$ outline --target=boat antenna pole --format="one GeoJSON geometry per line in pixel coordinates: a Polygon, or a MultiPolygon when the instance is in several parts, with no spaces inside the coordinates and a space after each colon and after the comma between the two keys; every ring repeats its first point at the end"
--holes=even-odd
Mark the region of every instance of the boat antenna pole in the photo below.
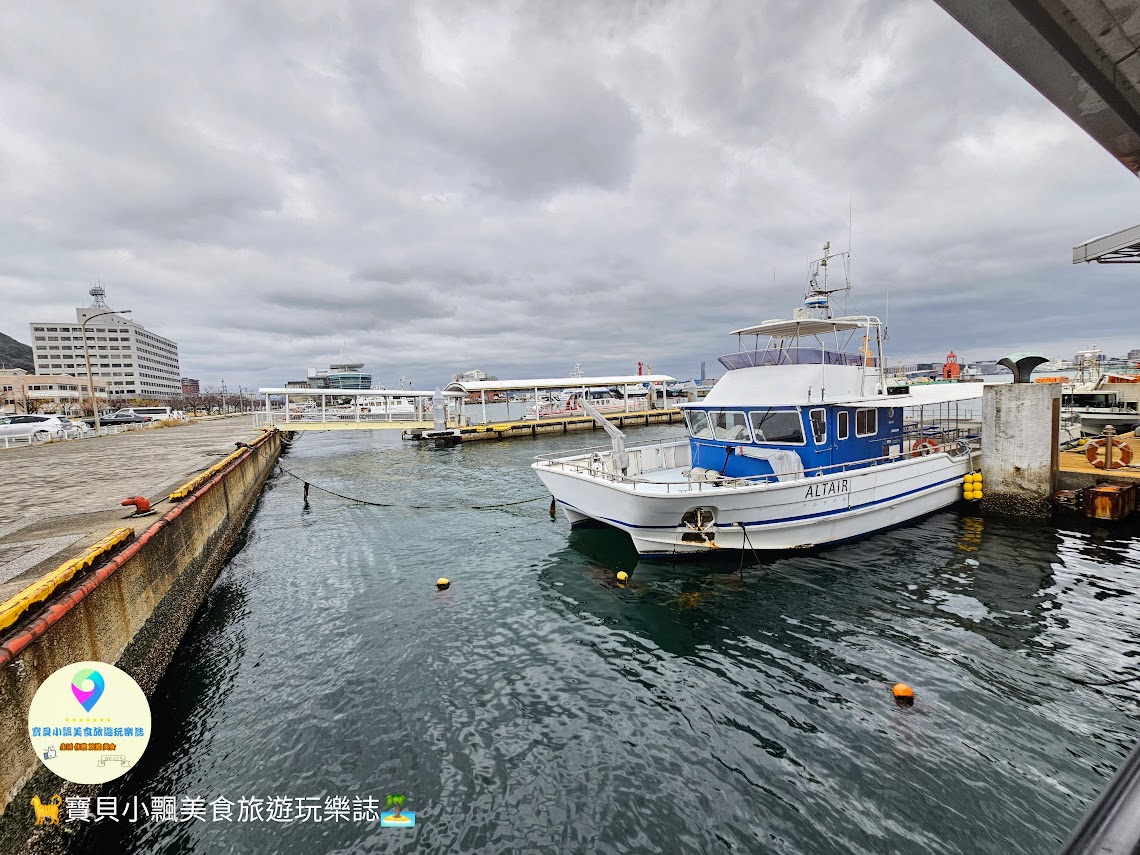
{"type": "Polygon", "coordinates": [[[846,262],[846,269],[847,289],[845,292],[845,304],[844,313],[848,314],[849,311],[848,304],[851,285],[851,277],[852,259],[851,255],[852,245],[853,205],[853,195],[849,195],[849,221],[848,248],[846,262]]]}

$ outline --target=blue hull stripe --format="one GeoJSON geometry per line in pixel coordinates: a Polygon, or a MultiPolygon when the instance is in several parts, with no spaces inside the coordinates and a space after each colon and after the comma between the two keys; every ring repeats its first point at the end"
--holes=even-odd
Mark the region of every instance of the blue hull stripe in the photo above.
{"type": "MultiPolygon", "coordinates": [[[[883,504],[895,502],[906,497],[938,488],[953,483],[961,481],[962,476],[955,476],[928,485],[903,492],[886,498],[874,500],[858,505],[773,520],[750,521],[742,524],[746,527],[759,527],[824,517],[853,512],[883,504]]],[[[680,526],[667,526],[637,525],[610,518],[597,518],[566,502],[559,500],[560,503],[592,519],[598,519],[616,526],[631,529],[678,530],[680,526]]],[[[714,528],[725,529],[740,528],[740,523],[717,523],[714,528]]]]}

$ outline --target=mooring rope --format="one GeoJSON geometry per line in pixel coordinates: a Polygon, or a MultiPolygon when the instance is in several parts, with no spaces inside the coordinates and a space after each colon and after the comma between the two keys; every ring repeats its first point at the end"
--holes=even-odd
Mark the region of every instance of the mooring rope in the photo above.
{"type": "MultiPolygon", "coordinates": [[[[314,483],[284,467],[278,460],[274,462],[279,471],[295,479],[304,485],[304,496],[306,501],[310,487],[330,495],[349,501],[369,506],[393,508],[404,508],[420,510],[435,510],[441,506],[435,505],[422,505],[379,502],[346,495],[314,483]]],[[[530,498],[508,502],[476,505],[472,504],[459,505],[459,507],[476,510],[488,510],[512,507],[545,500],[546,496],[536,496],[530,498]]],[[[241,447],[247,447],[260,454],[262,450],[243,443],[237,443],[241,447]]]]}
{"type": "MultiPolygon", "coordinates": [[[[759,557],[756,552],[755,548],[750,541],[746,526],[742,523],[738,522],[737,524],[741,529],[743,533],[745,543],[752,552],[754,558],[759,565],[761,563],[759,557]]],[[[742,573],[745,554],[743,548],[741,551],[741,563],[739,569],[742,573]]]]}
{"type": "Polygon", "coordinates": [[[1100,681],[1091,681],[1071,676],[1072,675],[1062,674],[1064,678],[1076,684],[1088,687],[1099,688],[1118,686],[1140,681],[1140,674],[1133,675],[1129,677],[1112,680],[1100,681]]]}

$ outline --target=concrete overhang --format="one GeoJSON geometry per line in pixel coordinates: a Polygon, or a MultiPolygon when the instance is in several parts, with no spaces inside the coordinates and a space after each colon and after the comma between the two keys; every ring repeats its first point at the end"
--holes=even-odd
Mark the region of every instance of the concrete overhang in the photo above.
{"type": "Polygon", "coordinates": [[[934,0],[1133,173],[1140,174],[1140,0],[934,0]]]}

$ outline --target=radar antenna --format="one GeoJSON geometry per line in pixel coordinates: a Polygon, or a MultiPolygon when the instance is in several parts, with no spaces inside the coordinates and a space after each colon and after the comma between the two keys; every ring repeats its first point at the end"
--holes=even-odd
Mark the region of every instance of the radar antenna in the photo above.
{"type": "Polygon", "coordinates": [[[109,307],[105,300],[105,289],[100,284],[96,284],[89,289],[89,295],[93,298],[93,302],[90,308],[99,308],[109,310],[109,307]]]}
{"type": "Polygon", "coordinates": [[[821,318],[831,319],[830,294],[849,291],[851,286],[847,274],[850,252],[831,253],[830,242],[825,242],[822,257],[809,263],[808,287],[804,299],[804,308],[809,312],[818,310],[821,318]],[[836,258],[844,260],[844,285],[835,288],[829,281],[829,262],[836,258]]]}

